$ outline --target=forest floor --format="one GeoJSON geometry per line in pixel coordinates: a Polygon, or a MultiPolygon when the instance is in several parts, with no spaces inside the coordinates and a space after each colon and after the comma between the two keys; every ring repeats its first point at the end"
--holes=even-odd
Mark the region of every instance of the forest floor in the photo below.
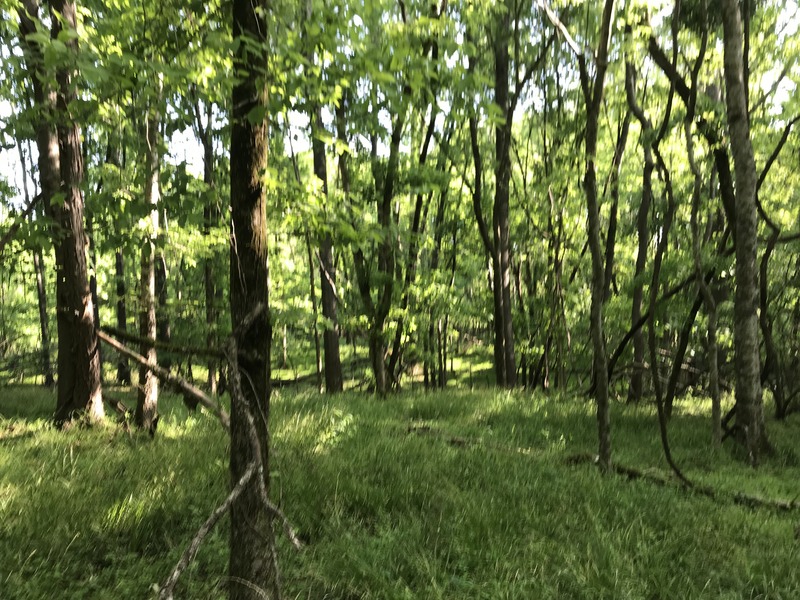
{"type": "MultiPolygon", "coordinates": [[[[716,500],[677,487],[663,460],[653,406],[613,406],[614,461],[668,481],[666,485],[614,475],[603,477],[591,464],[570,464],[569,457],[595,451],[596,431],[592,404],[582,400],[495,391],[398,394],[382,400],[366,394],[347,393],[333,398],[287,389],[273,393],[273,497],[296,527],[306,546],[297,552],[282,538],[279,545],[285,599],[584,598],[800,598],[800,512],[746,508],[731,501],[735,492],[788,501],[800,498],[800,414],[767,426],[777,452],[755,471],[736,458],[728,445],[717,451],[711,447],[707,402],[681,402],[669,427],[675,457],[689,478],[720,490],[716,500]]],[[[225,497],[228,484],[225,434],[210,416],[188,414],[176,397],[163,396],[157,436],[131,434],[110,418],[107,426],[56,433],[47,423],[56,398],[35,387],[0,388],[0,599],[152,598],[203,520],[225,497]]],[[[177,587],[178,598],[224,598],[228,534],[224,521],[208,539],[177,587]]]]}

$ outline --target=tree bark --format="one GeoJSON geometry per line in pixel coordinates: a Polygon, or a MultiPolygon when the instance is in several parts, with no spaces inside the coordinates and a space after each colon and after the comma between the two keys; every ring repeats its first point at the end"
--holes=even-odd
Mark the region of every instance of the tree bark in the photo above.
{"type": "MultiPolygon", "coordinates": [[[[83,178],[83,165],[78,124],[72,119],[70,106],[75,99],[72,69],[66,65],[56,71],[58,90],[56,106],[61,188],[64,198],[63,205],[51,204],[51,211],[60,230],[56,236],[57,306],[59,347],[58,364],[58,397],[54,423],[60,426],[77,415],[86,415],[89,421],[98,421],[104,417],[100,374],[99,345],[94,319],[94,309],[89,288],[86,258],[86,238],[84,226],[84,201],[81,189],[83,178]]],[[[52,37],[56,39],[64,26],[72,30],[77,28],[75,3],[71,0],[54,0],[51,4],[52,37]]],[[[76,56],[78,51],[77,38],[70,37],[64,42],[69,52],[76,56]]]]}
{"type": "Polygon", "coordinates": [[[495,320],[499,322],[495,332],[502,337],[502,351],[497,354],[503,365],[502,373],[503,379],[497,383],[504,387],[512,388],[516,386],[516,368],[511,299],[511,271],[509,207],[509,188],[511,173],[510,149],[512,132],[513,107],[510,111],[509,86],[509,45],[511,34],[511,15],[513,7],[512,3],[506,2],[506,9],[501,13],[495,37],[494,51],[495,65],[495,102],[501,111],[503,122],[498,124],[495,129],[495,146],[496,160],[495,177],[496,181],[492,220],[494,240],[494,253],[493,258],[494,275],[495,320]]]}
{"type": "MultiPolygon", "coordinates": [[[[268,85],[264,78],[267,61],[267,36],[269,4],[266,0],[233,0],[233,39],[239,41],[234,57],[234,72],[236,79],[232,94],[232,107],[230,159],[231,214],[230,293],[232,327],[235,332],[260,302],[269,306],[267,208],[263,173],[267,166],[269,121],[252,119],[254,114],[266,115],[268,85]]],[[[268,423],[270,407],[270,358],[272,331],[268,307],[239,338],[237,349],[238,366],[242,373],[244,406],[234,401],[231,413],[231,450],[230,461],[231,485],[239,481],[254,458],[249,436],[248,412],[254,416],[260,446],[262,469],[258,475],[269,491],[270,456],[268,423]]],[[[276,599],[280,597],[274,538],[270,516],[263,509],[258,486],[250,485],[232,504],[231,513],[229,575],[231,600],[276,599]]]]}
{"type": "MultiPolygon", "coordinates": [[[[326,323],[323,335],[325,389],[329,394],[343,391],[343,381],[339,343],[339,330],[337,318],[336,275],[333,242],[330,232],[325,232],[319,248],[319,264],[321,307],[326,323]]],[[[323,127],[321,109],[317,105],[312,116],[312,144],[314,175],[321,180],[327,209],[328,188],[327,179],[327,161],[325,153],[325,145],[319,134],[323,127]]]]}
{"type": "Polygon", "coordinates": [[[757,466],[762,452],[769,448],[764,424],[760,368],[758,325],[757,215],[756,198],[757,177],[748,121],[747,96],[744,81],[741,14],[736,0],[722,0],[722,11],[724,38],[724,69],[727,92],[726,97],[727,112],[736,181],[735,198],[735,254],[736,258],[734,312],[734,334],[736,377],[736,420],[738,437],[746,446],[751,464],[757,466]]]}
{"type": "MultiPolygon", "coordinates": [[[[160,197],[159,176],[160,171],[159,132],[160,119],[156,108],[152,106],[145,122],[145,204],[150,210],[150,231],[146,233],[141,248],[141,263],[139,333],[141,338],[156,341],[157,337],[156,296],[156,255],[155,251],[156,239],[159,228],[159,211],[157,205],[160,197]]],[[[159,386],[158,379],[153,372],[144,365],[140,365],[139,372],[137,403],[134,416],[135,424],[140,428],[154,433],[157,415],[159,386]]],[[[141,344],[140,353],[150,363],[157,364],[157,350],[153,344],[141,344]]]]}
{"type": "Polygon", "coordinates": [[[602,16],[600,38],[596,55],[596,67],[594,79],[590,82],[584,55],[580,55],[581,79],[587,113],[585,136],[585,155],[586,165],[583,183],[586,198],[588,238],[592,267],[591,290],[590,330],[592,344],[599,445],[599,464],[602,472],[609,472],[611,465],[611,451],[608,364],[603,324],[604,285],[605,267],[600,232],[600,220],[595,165],[601,104],[607,67],[609,41],[614,4],[614,0],[606,0],[602,16]]]}

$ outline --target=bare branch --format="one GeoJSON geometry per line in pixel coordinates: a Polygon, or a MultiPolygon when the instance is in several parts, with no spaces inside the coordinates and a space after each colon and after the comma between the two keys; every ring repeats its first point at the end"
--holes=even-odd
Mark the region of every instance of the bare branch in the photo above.
{"type": "Polygon", "coordinates": [[[203,541],[224,514],[228,512],[234,501],[241,495],[256,473],[260,471],[260,461],[257,459],[252,461],[240,479],[220,506],[215,509],[199,529],[185,550],[173,571],[162,586],[159,595],[160,600],[172,600],[175,586],[182,574],[195,557],[203,541]]]}
{"type": "Polygon", "coordinates": [[[204,407],[216,416],[226,431],[230,432],[230,418],[226,411],[216,402],[199,389],[182,378],[173,375],[165,369],[149,361],[139,354],[131,350],[124,345],[102,331],[96,332],[100,339],[121,354],[144,366],[161,379],[178,387],[186,394],[197,400],[204,407]]]}

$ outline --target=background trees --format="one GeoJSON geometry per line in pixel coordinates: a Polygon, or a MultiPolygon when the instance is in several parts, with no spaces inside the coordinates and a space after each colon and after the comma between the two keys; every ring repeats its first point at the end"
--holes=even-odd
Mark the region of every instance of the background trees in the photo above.
{"type": "MultiPolygon", "coordinates": [[[[796,5],[705,1],[593,3],[523,1],[276,2],[240,17],[253,30],[242,36],[219,3],[97,4],[88,0],[82,10],[54,2],[46,12],[33,2],[0,4],[2,47],[3,172],[0,188],[0,382],[48,376],[49,332],[58,329],[58,422],[81,410],[100,416],[100,369],[94,322],[135,331],[130,315],[143,315],[138,342],[152,360],[168,323],[172,342],[157,355],[184,377],[202,379],[214,394],[229,383],[218,353],[210,352],[262,301],[272,309],[242,343],[238,362],[254,379],[251,407],[265,437],[269,382],[285,383],[323,374],[326,390],[371,389],[382,395],[403,387],[491,384],[595,394],[602,465],[611,466],[609,403],[663,400],[663,427],[685,391],[714,396],[713,437],[736,438],[754,463],[767,447],[763,415],[765,399],[781,419],[797,408],[800,310],[797,249],[798,55],[796,5]],[[282,352],[268,362],[272,332],[280,332],[282,352]],[[235,244],[227,270],[223,265],[231,227],[235,244]],[[158,261],[164,296],[154,295],[158,261]],[[724,399],[735,388],[735,409],[724,399]]],[[[234,478],[249,464],[246,443],[235,451],[234,478]]],[[[157,413],[143,398],[140,423],[148,429],[157,413]]],[[[116,377],[123,384],[129,376],[121,362],[116,377]]]]}

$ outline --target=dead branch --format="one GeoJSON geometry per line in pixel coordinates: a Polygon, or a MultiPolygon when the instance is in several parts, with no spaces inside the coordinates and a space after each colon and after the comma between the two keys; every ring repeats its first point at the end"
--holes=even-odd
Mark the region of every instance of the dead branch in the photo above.
{"type": "Polygon", "coordinates": [[[101,330],[97,332],[99,338],[118,352],[152,371],[159,378],[181,389],[183,393],[195,399],[218,419],[226,431],[230,432],[230,418],[226,411],[216,402],[199,389],[182,378],[174,375],[162,367],[148,361],[144,357],[128,348],[101,330]]]}
{"type": "Polygon", "coordinates": [[[256,473],[260,471],[260,460],[253,460],[240,479],[223,502],[209,516],[197,532],[184,552],[170,575],[161,588],[159,595],[160,600],[172,600],[175,586],[182,573],[194,559],[203,541],[223,515],[227,513],[234,501],[241,495],[256,473]]]}
{"type": "MultiPolygon", "coordinates": [[[[682,483],[651,473],[645,472],[635,468],[618,464],[612,464],[612,470],[616,473],[626,477],[630,480],[636,480],[641,479],[660,486],[678,487],[683,490],[692,492],[716,501],[723,501],[727,500],[735,504],[753,509],[768,509],[786,512],[800,509],[800,502],[796,499],[790,500],[772,499],[755,496],[741,492],[727,493],[708,486],[695,484],[690,487],[682,483]]],[[[566,457],[565,464],[573,466],[583,464],[597,464],[597,456],[590,454],[577,454],[566,457]]]]}
{"type": "Polygon", "coordinates": [[[224,353],[214,348],[200,348],[188,346],[183,346],[147,338],[136,335],[123,330],[107,326],[102,326],[101,331],[126,342],[149,346],[157,349],[180,354],[198,356],[207,356],[215,358],[224,358],[224,353]]]}

